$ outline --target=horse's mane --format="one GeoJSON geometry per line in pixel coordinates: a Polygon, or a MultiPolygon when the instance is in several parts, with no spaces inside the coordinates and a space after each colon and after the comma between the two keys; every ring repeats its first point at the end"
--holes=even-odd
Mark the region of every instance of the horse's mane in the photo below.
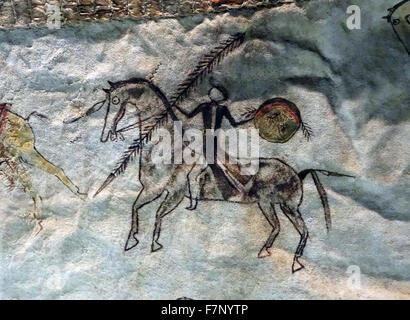
{"type": "Polygon", "coordinates": [[[134,78],[127,80],[113,83],[109,82],[112,90],[119,88],[128,84],[143,83],[147,83],[150,87],[160,98],[163,102],[166,108],[165,112],[158,115],[155,120],[153,125],[146,127],[144,132],[140,132],[140,136],[132,142],[132,143],[124,153],[117,165],[96,193],[95,196],[100,192],[119,175],[125,171],[129,164],[142,149],[144,145],[150,141],[156,130],[164,125],[168,122],[169,116],[175,121],[179,120],[173,111],[173,107],[177,107],[176,104],[180,102],[189,95],[189,93],[201,83],[205,76],[212,72],[228,54],[241,45],[244,40],[244,33],[239,33],[218,44],[210,53],[203,56],[195,68],[177,88],[176,92],[172,96],[170,102],[165,96],[159,88],[150,81],[142,78],[134,78]]]}
{"type": "Polygon", "coordinates": [[[127,85],[130,84],[145,83],[149,84],[152,83],[148,80],[144,78],[141,78],[135,77],[127,80],[124,80],[116,82],[110,82],[109,80],[110,88],[111,86],[110,91],[114,90],[127,85]]]}

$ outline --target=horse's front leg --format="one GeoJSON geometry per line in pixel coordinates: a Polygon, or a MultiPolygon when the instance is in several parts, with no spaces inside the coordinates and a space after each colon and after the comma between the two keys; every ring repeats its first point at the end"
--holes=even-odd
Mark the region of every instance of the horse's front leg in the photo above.
{"type": "Polygon", "coordinates": [[[125,245],[125,251],[131,250],[133,248],[138,245],[139,241],[137,238],[139,227],[139,219],[138,215],[141,208],[155,200],[160,197],[163,193],[163,191],[157,192],[147,189],[144,186],[140,191],[137,198],[134,203],[132,208],[132,212],[131,229],[129,233],[128,238],[125,245]]]}
{"type": "Polygon", "coordinates": [[[154,227],[151,251],[154,252],[159,250],[164,247],[158,242],[160,236],[162,223],[162,219],[167,215],[177,208],[182,201],[184,199],[187,187],[187,173],[182,165],[174,174],[171,179],[166,191],[166,196],[159,207],[156,213],[155,227],[154,227]]]}

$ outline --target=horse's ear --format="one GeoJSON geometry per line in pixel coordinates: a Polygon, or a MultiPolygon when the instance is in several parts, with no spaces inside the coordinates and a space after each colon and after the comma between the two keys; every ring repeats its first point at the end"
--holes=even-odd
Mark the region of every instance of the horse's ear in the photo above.
{"type": "Polygon", "coordinates": [[[114,85],[114,82],[108,81],[108,83],[110,86],[111,87],[115,86],[114,85]]]}
{"type": "Polygon", "coordinates": [[[103,88],[102,90],[107,93],[110,93],[110,89],[107,89],[103,88]]]}

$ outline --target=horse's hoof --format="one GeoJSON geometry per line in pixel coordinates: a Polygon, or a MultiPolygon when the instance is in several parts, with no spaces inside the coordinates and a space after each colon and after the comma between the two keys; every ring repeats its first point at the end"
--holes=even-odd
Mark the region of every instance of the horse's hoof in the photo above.
{"type": "Polygon", "coordinates": [[[37,224],[39,228],[40,229],[36,232],[35,236],[36,236],[43,230],[42,221],[43,220],[39,220],[38,219],[37,224]]]}
{"type": "Polygon", "coordinates": [[[155,252],[160,250],[164,247],[161,244],[155,241],[152,244],[151,248],[151,252],[155,252]]]}
{"type": "Polygon", "coordinates": [[[125,251],[128,251],[132,249],[138,245],[139,241],[132,235],[131,234],[127,240],[125,247],[125,251]]]}
{"type": "Polygon", "coordinates": [[[295,258],[292,265],[292,273],[294,273],[301,270],[305,268],[303,264],[297,259],[299,258],[295,258]]]}
{"type": "Polygon", "coordinates": [[[271,253],[270,253],[268,248],[263,247],[260,251],[258,255],[258,258],[262,259],[263,258],[267,257],[271,255],[271,253]]]}
{"type": "Polygon", "coordinates": [[[86,193],[82,193],[78,192],[77,195],[82,201],[87,201],[88,199],[88,194],[86,193]]]}

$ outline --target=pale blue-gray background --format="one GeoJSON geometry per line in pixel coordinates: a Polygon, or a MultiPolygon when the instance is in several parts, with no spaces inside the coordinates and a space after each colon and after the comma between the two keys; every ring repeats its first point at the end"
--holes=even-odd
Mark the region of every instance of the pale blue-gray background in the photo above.
{"type": "MultiPolygon", "coordinates": [[[[169,96],[191,70],[202,54],[207,53],[217,41],[237,32],[247,32],[247,41],[218,67],[213,76],[230,91],[230,109],[237,115],[248,106],[256,107],[268,98],[281,96],[298,104],[304,119],[314,130],[315,138],[309,143],[300,132],[286,145],[262,144],[262,155],[281,158],[297,169],[320,168],[355,174],[356,179],[323,177],[322,182],[328,191],[333,219],[333,230],[327,236],[320,199],[310,178],[306,179],[304,202],[301,209],[309,228],[310,234],[304,257],[307,269],[291,275],[292,256],[299,238],[292,225],[281,215],[282,230],[275,244],[272,256],[261,261],[256,255],[271,230],[256,206],[215,203],[200,203],[196,211],[186,211],[187,201],[165,219],[161,239],[165,249],[155,254],[150,254],[150,244],[157,202],[145,208],[141,216],[140,246],[125,254],[123,247],[129,230],[131,206],[137,195],[137,165],[131,167],[96,198],[85,202],[77,199],[56,179],[36,170],[31,171],[37,188],[43,197],[44,230],[35,237],[35,225],[28,215],[33,206],[29,197],[17,190],[10,193],[0,185],[1,246],[0,295],[3,299],[43,298],[60,299],[174,299],[184,296],[196,299],[375,298],[409,298],[410,285],[409,234],[409,107],[410,59],[388,25],[382,18],[395,1],[360,1],[362,24],[360,31],[346,29],[346,8],[351,1],[313,1],[300,7],[294,5],[242,15],[200,16],[140,23],[129,21],[94,23],[54,30],[44,28],[0,31],[0,101],[13,102],[13,110],[24,116],[35,110],[48,116],[49,120],[32,119],[38,150],[65,171],[81,189],[93,194],[115,164],[133,136],[128,134],[127,141],[101,145],[99,139],[104,113],[100,112],[71,126],[63,125],[62,121],[102,99],[107,80],[115,81],[137,76],[147,76],[161,63],[155,81],[169,96]],[[349,286],[348,266],[358,266],[361,271],[361,288],[349,286]]],[[[185,105],[206,101],[206,84],[185,105]]]]}

